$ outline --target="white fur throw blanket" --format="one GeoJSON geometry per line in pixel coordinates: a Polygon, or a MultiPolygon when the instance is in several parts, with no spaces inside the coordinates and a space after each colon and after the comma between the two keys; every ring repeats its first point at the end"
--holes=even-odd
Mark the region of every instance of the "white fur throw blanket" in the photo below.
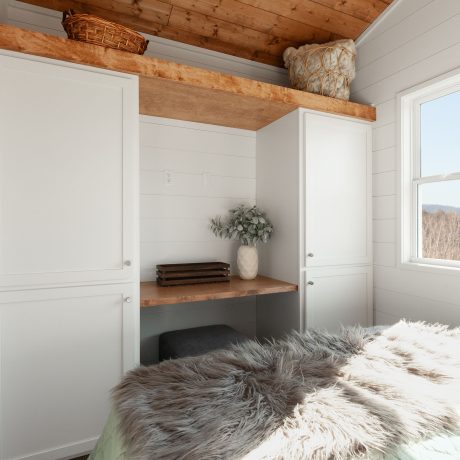
{"type": "Polygon", "coordinates": [[[130,371],[114,391],[115,408],[121,421],[120,427],[129,451],[129,458],[142,459],[291,459],[340,460],[389,452],[399,444],[426,438],[434,434],[458,428],[460,417],[460,329],[449,330],[444,326],[401,322],[385,330],[346,329],[339,336],[311,330],[303,334],[292,334],[283,340],[263,345],[253,341],[241,344],[229,350],[214,352],[203,356],[167,361],[160,364],[130,371]]]}

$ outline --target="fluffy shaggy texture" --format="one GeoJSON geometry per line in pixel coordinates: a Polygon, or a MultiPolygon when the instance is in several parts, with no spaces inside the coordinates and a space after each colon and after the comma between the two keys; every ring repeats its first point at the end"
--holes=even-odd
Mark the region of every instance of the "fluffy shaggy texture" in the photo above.
{"type": "Polygon", "coordinates": [[[214,352],[203,356],[169,361],[131,371],[114,391],[115,408],[121,419],[120,428],[129,449],[130,459],[289,459],[340,460],[389,452],[399,444],[429,437],[433,434],[458,429],[460,417],[460,329],[449,330],[444,326],[401,322],[385,330],[346,329],[339,336],[312,330],[302,334],[293,334],[282,340],[266,344],[250,341],[225,351],[214,352]]]}

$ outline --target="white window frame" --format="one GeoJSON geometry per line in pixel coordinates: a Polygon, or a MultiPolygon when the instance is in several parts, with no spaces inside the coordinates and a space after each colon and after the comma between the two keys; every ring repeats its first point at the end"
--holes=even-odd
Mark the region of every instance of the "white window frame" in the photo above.
{"type": "Polygon", "coordinates": [[[399,196],[400,210],[400,240],[399,251],[401,268],[425,270],[460,275],[460,261],[453,261],[438,259],[430,259],[417,256],[421,253],[418,246],[422,244],[421,231],[421,225],[418,225],[420,212],[418,198],[418,187],[422,184],[447,181],[460,179],[460,172],[426,177],[420,177],[420,106],[424,103],[460,90],[460,68],[447,74],[421,84],[399,94],[397,98],[398,106],[398,138],[399,155],[401,171],[399,196]]]}

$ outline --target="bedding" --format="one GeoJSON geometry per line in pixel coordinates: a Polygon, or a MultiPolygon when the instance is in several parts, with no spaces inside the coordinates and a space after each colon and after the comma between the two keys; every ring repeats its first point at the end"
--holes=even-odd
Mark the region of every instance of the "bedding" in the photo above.
{"type": "Polygon", "coordinates": [[[346,329],[339,336],[317,331],[289,335],[286,339],[263,345],[253,341],[199,357],[179,359],[131,371],[114,391],[114,409],[91,460],[172,459],[356,459],[460,459],[459,409],[460,405],[460,329],[449,330],[444,326],[401,322],[385,330],[346,329]]]}
{"type": "MultiPolygon", "coordinates": [[[[400,445],[391,452],[384,454],[373,453],[375,454],[367,457],[370,460],[455,460],[460,459],[460,434],[445,434],[432,437],[433,438],[417,442],[400,445]]],[[[110,414],[102,434],[98,441],[97,445],[88,460],[133,460],[127,453],[128,449],[120,431],[118,417],[114,409],[110,414]]],[[[151,457],[152,460],[160,457],[151,457]]],[[[287,460],[291,457],[283,459],[287,460]]]]}

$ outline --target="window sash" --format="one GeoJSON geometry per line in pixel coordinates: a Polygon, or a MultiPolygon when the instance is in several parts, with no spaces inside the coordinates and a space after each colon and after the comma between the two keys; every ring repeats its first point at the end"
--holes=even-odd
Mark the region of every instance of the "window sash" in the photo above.
{"type": "Polygon", "coordinates": [[[441,259],[422,258],[423,250],[423,241],[422,204],[419,198],[419,188],[424,184],[443,182],[454,180],[460,180],[460,172],[453,172],[445,174],[430,176],[421,176],[421,134],[420,130],[421,126],[421,105],[425,103],[439,98],[460,90],[460,85],[456,85],[445,89],[416,99],[412,101],[412,116],[411,129],[412,133],[411,184],[411,210],[410,253],[409,262],[413,263],[436,266],[460,268],[460,261],[441,259]]]}
{"type": "Polygon", "coordinates": [[[438,272],[442,271],[460,277],[460,261],[453,261],[433,259],[425,259],[418,257],[418,242],[422,240],[418,236],[418,215],[419,209],[418,198],[418,188],[426,183],[457,179],[460,173],[452,171],[445,175],[421,178],[420,157],[420,116],[421,104],[425,103],[455,92],[460,91],[460,66],[459,68],[403,91],[397,95],[398,111],[398,147],[401,172],[398,195],[400,199],[399,215],[400,235],[398,239],[398,252],[400,266],[409,269],[438,272]]]}
{"type": "Polygon", "coordinates": [[[455,180],[460,180],[460,172],[457,172],[448,174],[443,175],[439,175],[422,177],[414,177],[413,179],[413,183],[420,185],[431,183],[444,182],[455,180]]]}

